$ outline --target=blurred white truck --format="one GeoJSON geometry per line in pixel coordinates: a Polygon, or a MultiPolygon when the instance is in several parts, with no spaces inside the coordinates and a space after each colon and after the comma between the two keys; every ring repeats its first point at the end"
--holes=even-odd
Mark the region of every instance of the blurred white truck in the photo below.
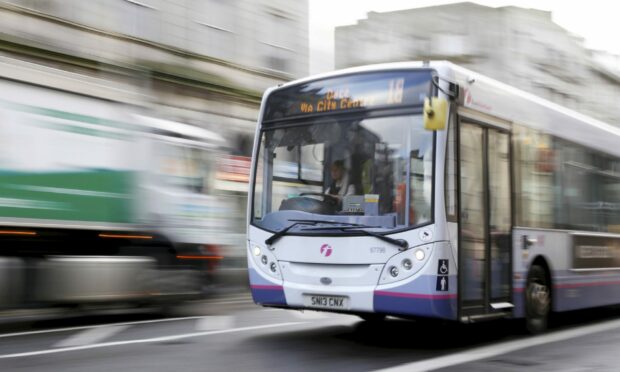
{"type": "Polygon", "coordinates": [[[205,270],[222,258],[215,247],[225,242],[230,225],[230,206],[225,199],[213,195],[210,184],[217,157],[225,148],[225,140],[217,133],[175,121],[160,119],[151,114],[139,93],[120,89],[99,79],[89,79],[65,72],[7,59],[0,60],[0,309],[33,305],[74,305],[98,303],[147,303],[197,297],[201,294],[205,270]]]}

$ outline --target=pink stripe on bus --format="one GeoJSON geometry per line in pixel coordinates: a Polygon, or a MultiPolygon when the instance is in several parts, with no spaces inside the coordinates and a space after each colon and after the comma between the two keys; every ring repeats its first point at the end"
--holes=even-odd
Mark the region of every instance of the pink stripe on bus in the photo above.
{"type": "MultiPolygon", "coordinates": [[[[607,281],[603,282],[577,282],[573,283],[557,284],[552,287],[558,289],[566,289],[584,287],[602,286],[611,285],[620,285],[620,281],[607,281]]],[[[524,291],[524,287],[513,288],[514,292],[520,293],[524,291]]]]}
{"type": "Polygon", "coordinates": [[[386,296],[406,298],[423,299],[454,299],[458,296],[455,294],[437,294],[439,295],[432,294],[428,294],[406,293],[399,292],[379,291],[375,291],[374,294],[380,296],[386,296]]]}
{"type": "Polygon", "coordinates": [[[584,287],[595,286],[616,285],[620,285],[620,281],[606,281],[604,282],[584,282],[570,283],[554,285],[554,288],[561,288],[559,289],[572,288],[584,287]]]}
{"type": "Polygon", "coordinates": [[[272,290],[283,290],[283,287],[278,285],[251,285],[252,290],[253,289],[272,290]]]}

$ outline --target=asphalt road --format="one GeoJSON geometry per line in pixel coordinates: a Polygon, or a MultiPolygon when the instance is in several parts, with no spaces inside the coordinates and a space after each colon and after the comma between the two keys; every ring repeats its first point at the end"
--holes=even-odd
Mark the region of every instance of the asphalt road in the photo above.
{"type": "Polygon", "coordinates": [[[187,304],[165,317],[152,313],[131,313],[63,316],[44,319],[13,321],[0,323],[0,371],[297,371],[352,371],[386,369],[403,370],[508,371],[534,369],[538,371],[573,370],[617,370],[620,359],[620,309],[606,309],[568,314],[558,318],[550,332],[541,336],[529,336],[523,332],[520,321],[500,321],[471,325],[389,319],[381,323],[367,323],[353,316],[259,308],[250,303],[246,297],[239,295],[217,300],[187,304]]]}

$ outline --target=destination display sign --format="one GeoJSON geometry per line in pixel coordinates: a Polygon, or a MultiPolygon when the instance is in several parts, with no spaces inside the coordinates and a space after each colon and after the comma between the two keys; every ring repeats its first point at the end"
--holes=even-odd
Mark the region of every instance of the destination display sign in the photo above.
{"type": "Polygon", "coordinates": [[[416,71],[398,71],[363,73],[307,82],[273,92],[268,99],[265,110],[264,120],[275,120],[291,117],[325,113],[333,113],[374,108],[421,105],[426,97],[431,93],[431,70],[418,70],[416,71]]]}

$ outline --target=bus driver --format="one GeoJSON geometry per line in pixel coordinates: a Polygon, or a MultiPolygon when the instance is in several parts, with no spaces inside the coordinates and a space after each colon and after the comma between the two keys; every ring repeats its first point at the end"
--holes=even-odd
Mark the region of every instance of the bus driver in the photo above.
{"type": "Polygon", "coordinates": [[[348,173],[343,160],[335,160],[331,166],[330,171],[332,182],[325,192],[325,193],[334,197],[341,201],[344,196],[352,195],[355,193],[355,189],[354,185],[349,183],[348,173]]]}

